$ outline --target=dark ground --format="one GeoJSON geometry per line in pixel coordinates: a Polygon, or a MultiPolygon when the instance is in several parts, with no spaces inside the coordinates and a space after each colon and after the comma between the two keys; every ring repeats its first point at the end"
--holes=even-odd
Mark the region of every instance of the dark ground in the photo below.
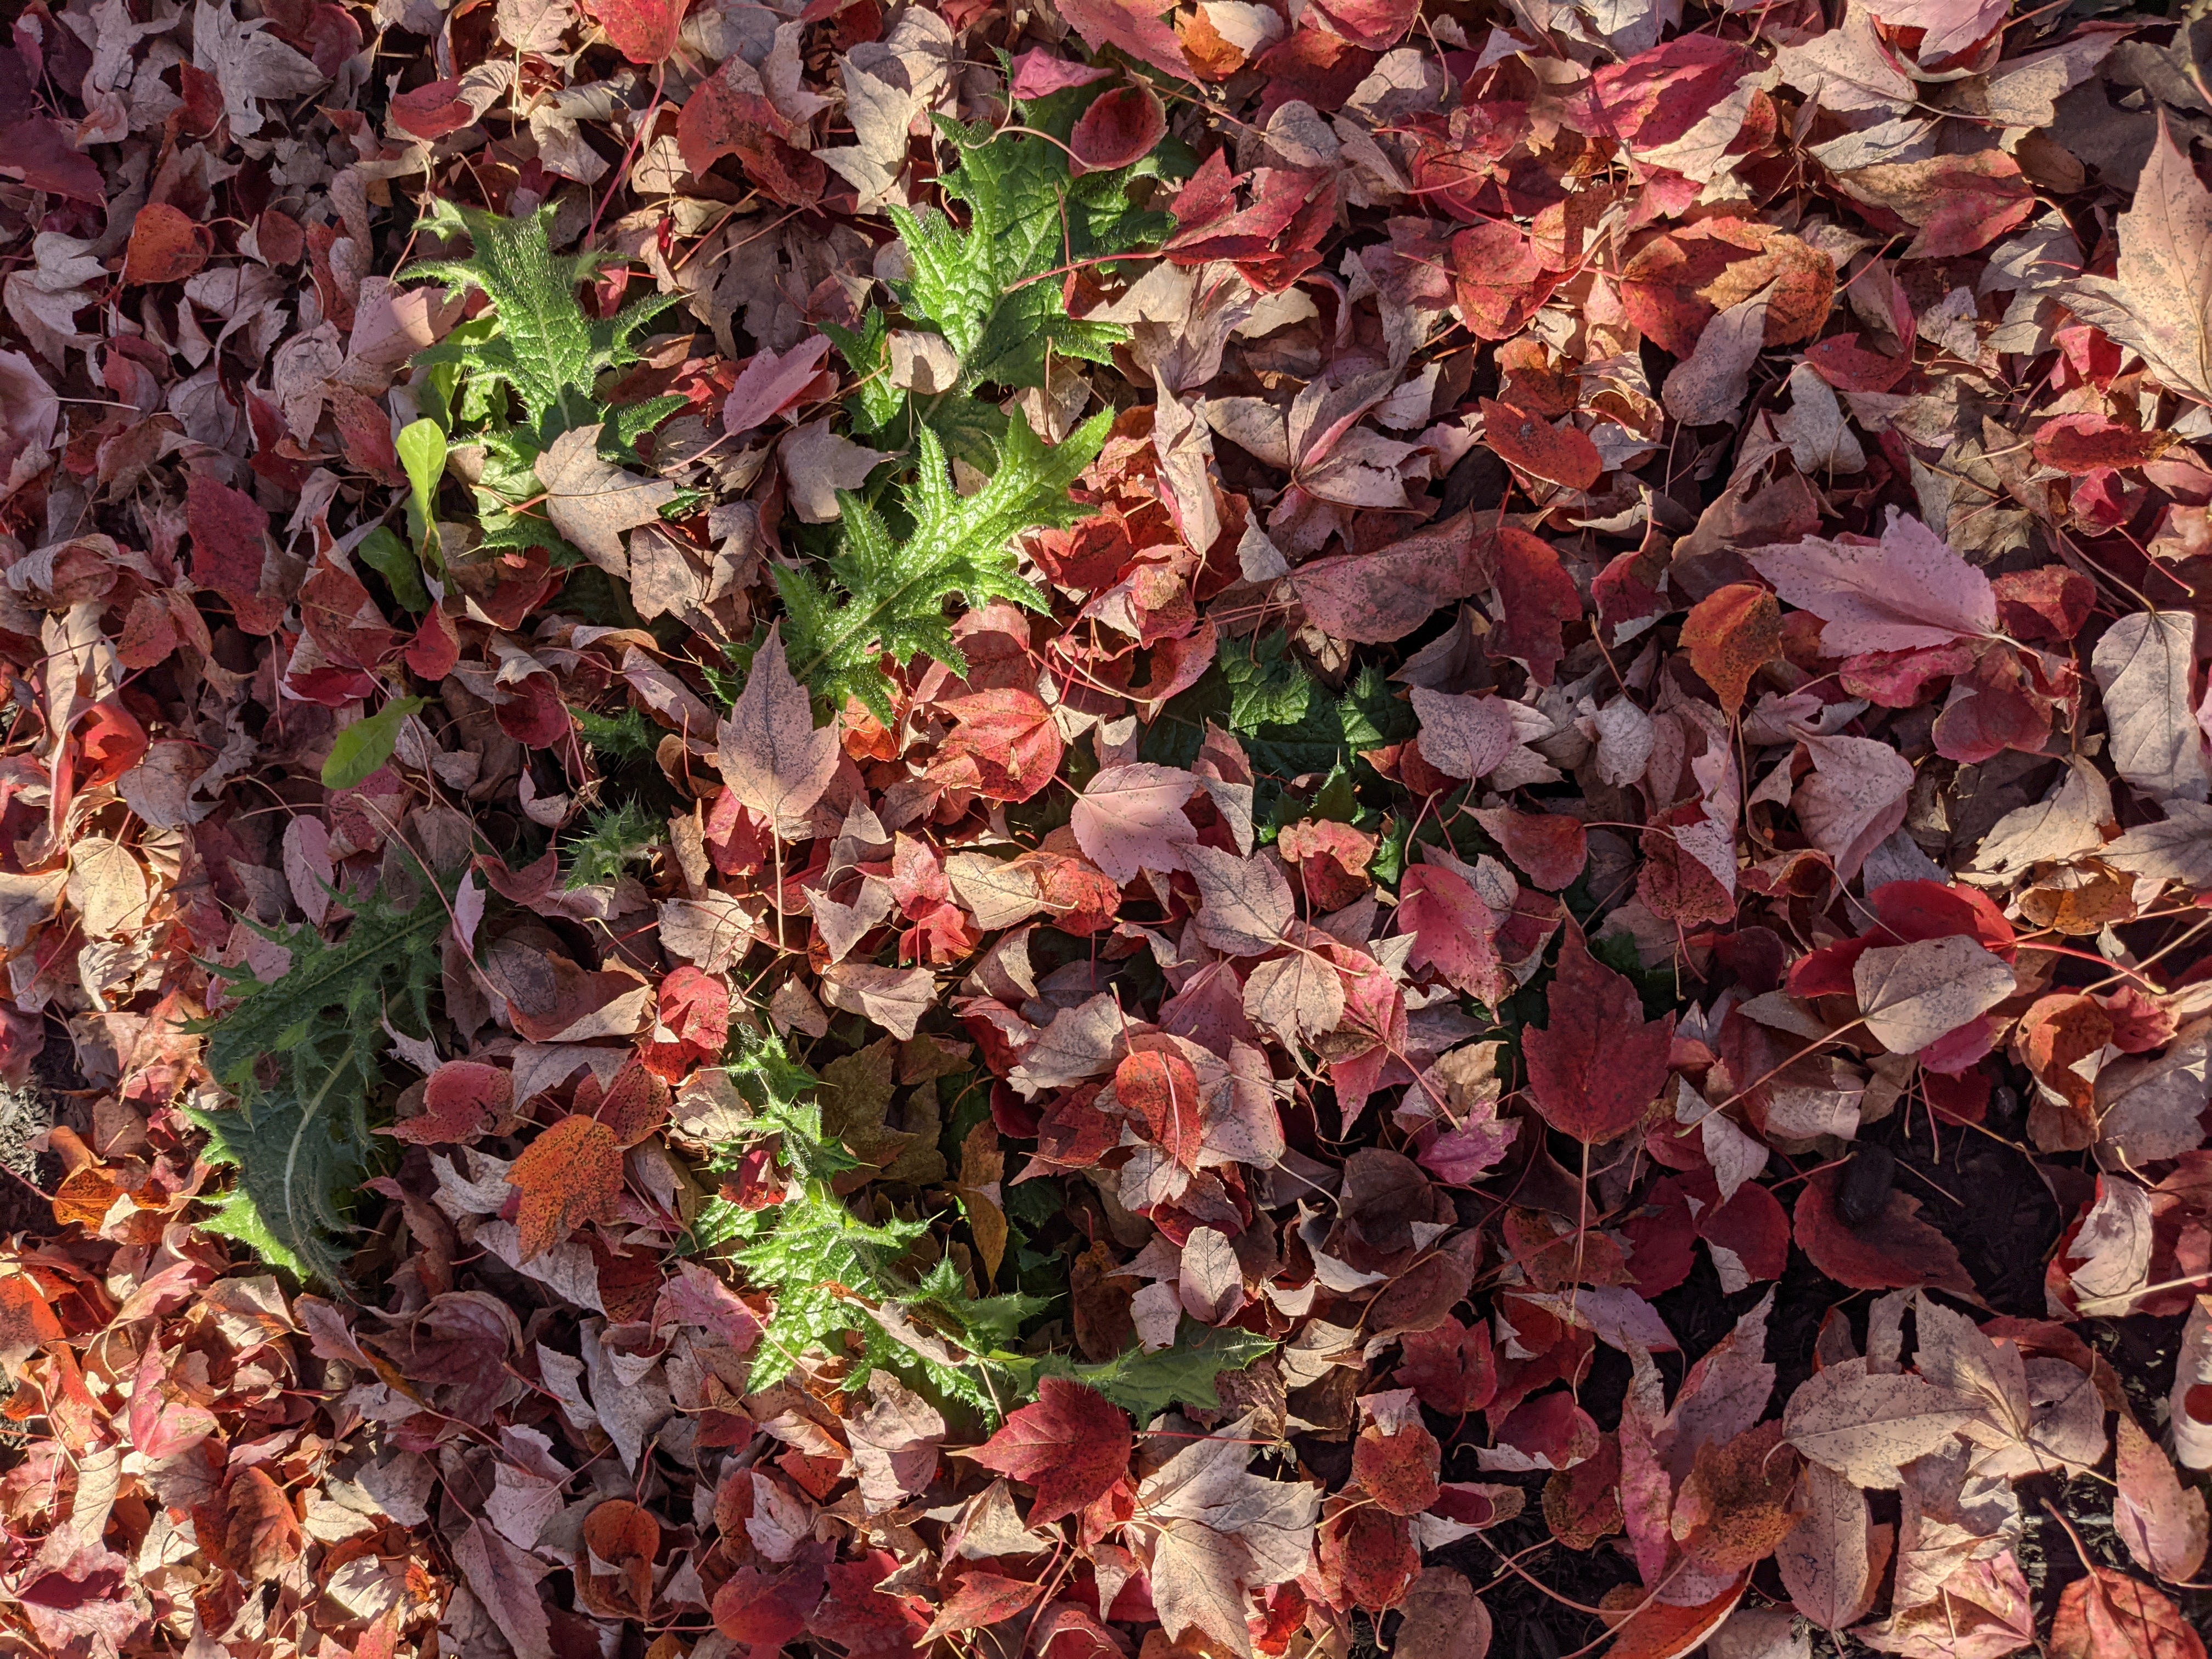
{"type": "Polygon", "coordinates": [[[33,1063],[32,1081],[21,1090],[0,1083],[0,1237],[25,1233],[33,1239],[49,1237],[57,1231],[49,1198],[64,1176],[62,1162],[52,1152],[35,1150],[36,1139],[58,1122],[86,1133],[90,1125],[83,1079],[77,1072],[74,1048],[65,1030],[49,1020],[46,1045],[33,1063]]]}

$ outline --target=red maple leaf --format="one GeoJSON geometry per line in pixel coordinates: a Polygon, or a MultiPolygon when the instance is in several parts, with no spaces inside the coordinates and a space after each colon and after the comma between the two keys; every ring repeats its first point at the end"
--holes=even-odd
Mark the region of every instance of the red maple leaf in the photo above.
{"type": "Polygon", "coordinates": [[[1027,1519],[1032,1527],[1077,1512],[1105,1493],[1126,1471],[1133,1446],[1130,1420],[1126,1413],[1091,1389],[1064,1378],[1048,1376],[1042,1380],[1037,1401],[1013,1413],[990,1441],[970,1455],[975,1461],[1000,1474],[1030,1483],[1036,1493],[1027,1519]]]}
{"type": "Polygon", "coordinates": [[[1570,923],[1565,930],[1557,975],[1547,994],[1548,1024],[1523,1035],[1534,1101],[1551,1126],[1588,1144],[1606,1141],[1626,1131],[1639,1121],[1665,1081],[1674,1016],[1645,1023],[1639,995],[1629,981],[1591,957],[1580,928],[1570,923]]]}

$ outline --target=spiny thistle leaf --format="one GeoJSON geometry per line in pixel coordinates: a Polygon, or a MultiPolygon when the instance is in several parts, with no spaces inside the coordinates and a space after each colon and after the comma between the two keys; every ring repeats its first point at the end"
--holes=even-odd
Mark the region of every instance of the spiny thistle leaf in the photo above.
{"type": "Polygon", "coordinates": [[[610,319],[590,318],[576,293],[609,258],[599,254],[555,255],[548,236],[555,210],[511,219],[434,198],[424,216],[423,228],[442,237],[465,234],[471,245],[469,255],[417,261],[398,275],[441,281],[455,295],[479,289],[492,301],[494,314],[464,324],[415,361],[433,369],[433,385],[457,380],[451,413],[435,406],[435,416],[464,427],[483,448],[483,465],[474,483],[485,549],[545,548],[568,560],[578,556],[540,512],[514,510],[544,494],[534,468],[538,458],[570,429],[599,424],[598,453],[609,462],[635,461],[636,441],[683,406],[683,398],[665,395],[610,410],[595,389],[606,373],[641,361],[632,342],[644,325],[679,301],[677,294],[652,294],[631,303],[610,319]],[[518,425],[509,420],[507,392],[520,401],[526,418],[518,425]]]}
{"type": "Polygon", "coordinates": [[[634,799],[592,813],[583,832],[568,842],[565,887],[570,890],[613,882],[630,863],[641,859],[667,839],[665,827],[640,802],[634,799]]]}
{"type": "Polygon", "coordinates": [[[208,1035],[207,1065],[234,1106],[192,1115],[211,1135],[207,1160],[236,1169],[234,1183],[204,1226],[238,1239],[301,1277],[342,1286],[352,1196],[375,1173],[378,1161],[366,1109],[381,1085],[379,1060],[387,1043],[385,1021],[420,1037],[429,1034],[429,993],[439,979],[439,941],[449,915],[440,897],[425,892],[404,912],[380,893],[362,902],[340,943],[326,943],[311,924],[267,933],[292,953],[290,969],[279,981],[252,986],[228,1012],[194,1028],[208,1035]]]}
{"type": "Polygon", "coordinates": [[[454,293],[479,289],[495,306],[498,328],[488,337],[433,349],[417,361],[437,362],[448,352],[470,374],[510,386],[522,400],[541,449],[564,430],[607,418],[593,391],[600,374],[641,360],[629,343],[641,326],[678,301],[678,295],[655,293],[632,303],[611,319],[587,318],[575,293],[608,259],[596,253],[558,257],[551,252],[549,234],[555,210],[548,206],[526,217],[508,218],[434,198],[422,228],[435,235],[467,234],[472,247],[469,256],[419,261],[399,274],[402,280],[421,277],[441,281],[454,293]]]}
{"type": "Polygon", "coordinates": [[[941,1399],[960,1401],[994,1418],[1026,1393],[1022,1382],[1030,1363],[1011,1352],[1021,1322],[1046,1304],[1025,1295],[972,1297],[949,1260],[940,1257],[927,1273],[916,1274],[912,1261],[931,1229],[927,1220],[865,1223],[832,1188],[830,1179],[857,1164],[842,1146],[824,1137],[813,1074],[792,1060],[777,1037],[747,1034],[726,1069],[756,1115],[757,1144],[770,1144],[791,1184],[782,1201],[750,1211],[720,1198],[707,1201],[694,1221],[691,1243],[702,1252],[725,1254],[749,1286],[769,1294],[775,1304],[746,1383],[755,1392],[787,1376],[811,1350],[841,1353],[857,1347],[860,1363],[847,1380],[857,1388],[872,1367],[884,1366],[941,1399]],[[896,1338],[887,1325],[907,1329],[914,1340],[896,1338]]]}
{"type": "Polygon", "coordinates": [[[908,504],[915,520],[914,534],[902,544],[895,540],[878,513],[857,495],[841,491],[844,550],[827,562],[834,587],[807,569],[776,568],[776,580],[788,613],[784,633],[794,676],[836,705],[854,696],[888,724],[894,717],[879,659],[886,653],[901,665],[924,653],[962,675],[967,668],[944,611],[946,599],[957,595],[971,609],[1000,599],[1042,611],[1044,596],[1018,574],[1012,539],[1034,526],[1072,525],[1089,511],[1069,499],[1068,488],[1101,450],[1111,425],[1112,411],[1101,411],[1056,447],[1048,449],[1021,419],[1010,422],[998,471],[978,493],[963,498],[954,491],[943,447],[927,426],[919,430],[920,462],[908,504]]]}
{"type": "Polygon", "coordinates": [[[939,118],[940,130],[961,149],[961,163],[940,180],[945,192],[969,208],[969,223],[960,229],[934,209],[890,208],[913,262],[914,276],[893,287],[908,314],[933,322],[961,358],[963,392],[981,382],[1017,386],[1042,384],[1047,349],[1099,363],[1109,362],[1111,344],[1127,337],[1122,327],[1070,318],[1063,303],[1062,286],[1050,273],[1079,261],[1133,247],[1137,236],[1103,244],[1096,231],[1130,229],[1121,173],[1091,173],[1073,180],[1060,149],[1036,137],[995,137],[939,118]]]}
{"type": "Polygon", "coordinates": [[[1174,1346],[1152,1353],[1135,1347],[1101,1364],[1076,1363],[1057,1355],[1047,1355],[1035,1362],[1038,1375],[1066,1376],[1093,1389],[1144,1423],[1181,1403],[1212,1410],[1221,1404],[1215,1380],[1222,1371],[1248,1368],[1277,1346],[1265,1336],[1233,1328],[1207,1327],[1185,1317],[1174,1346]]]}

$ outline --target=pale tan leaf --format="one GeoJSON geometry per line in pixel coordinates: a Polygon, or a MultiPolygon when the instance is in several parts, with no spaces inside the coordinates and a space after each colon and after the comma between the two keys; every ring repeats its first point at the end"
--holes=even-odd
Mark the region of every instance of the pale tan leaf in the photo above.
{"type": "Polygon", "coordinates": [[[2135,875],[2180,883],[2193,889],[2212,888],[2212,805],[2175,796],[2164,802],[2165,821],[2133,827],[2102,848],[2098,855],[2106,862],[2135,875]]]}
{"type": "Polygon", "coordinates": [[[1200,785],[1189,771],[1151,763],[1136,763],[1103,768],[1095,775],[1074,805],[1070,820],[1073,833],[1085,854],[1115,883],[1129,883],[1145,868],[1170,872],[1186,868],[1182,850],[1197,840],[1197,830],[1182,810],[1200,785]]]}
{"type": "Polygon", "coordinates": [[[963,852],[951,854],[945,860],[945,872],[957,901],[972,915],[980,930],[992,933],[1024,921],[1046,908],[1033,870],[977,852],[963,852]]]}
{"type": "Polygon", "coordinates": [[[1334,1030],[1345,1016],[1343,986],[1334,970],[1320,958],[1300,951],[1261,963],[1253,969],[1243,988],[1246,1014],[1293,1049],[1334,1030]]]}
{"type": "Polygon", "coordinates": [[[1803,1510],[1798,1524],[1775,1552],[1776,1566],[1797,1611],[1824,1630],[1839,1631],[1863,1616],[1871,1606],[1876,1589],[1869,1549],[1870,1510],[1865,1493],[1844,1477],[1817,1463],[1808,1463],[1802,1474],[1797,1497],[1803,1510]]]}
{"type": "Polygon", "coordinates": [[[742,803],[767,822],[781,839],[805,839],[809,812],[821,798],[836,769],[840,754],[836,723],[816,728],[809,697],[790,673],[779,631],[773,629],[756,654],[743,691],[718,730],[720,763],[724,780],[742,803]]]}
{"type": "Polygon", "coordinates": [[[1894,1488],[1899,1483],[1899,1466],[1945,1447],[1975,1414],[1968,1401],[1912,1375],[1870,1375],[1863,1357],[1832,1364],[1808,1379],[1791,1396],[1784,1414],[1785,1431],[1791,1443],[1807,1456],[1862,1486],[1894,1488]]]}
{"type": "Polygon", "coordinates": [[[2118,219],[2119,258],[2114,278],[2081,276],[2066,292],[2066,303],[2075,314],[2140,355],[2159,380],[2173,391],[2212,403],[2212,341],[2208,341],[2208,321],[2212,319],[2212,200],[2187,155],[2178,148],[2162,120],[2148,164],[2135,180],[2133,204],[2118,219]]]}
{"type": "Polygon", "coordinates": [[[658,520],[659,509],[676,496],[676,487],[664,480],[644,478],[605,461],[596,453],[601,423],[592,423],[561,434],[535,463],[536,475],[547,491],[545,512],[560,533],[607,573],[627,580],[630,571],[620,532],[658,520]]]}
{"type": "Polygon", "coordinates": [[[2154,1056],[2124,1056],[2102,1068],[2095,1082],[2100,1159],[2111,1167],[2135,1167],[2180,1155],[2198,1146],[2203,1137],[2197,1120],[2212,1096],[2212,1018],[2198,1018],[2182,1027],[2163,1052],[2154,1056]]]}
{"type": "Polygon", "coordinates": [[[1708,1640],[1709,1659],[1811,1659],[1810,1635],[1787,1607],[1738,1607],[1708,1640]]]}
{"type": "Polygon", "coordinates": [[[878,463],[890,458],[884,453],[866,447],[831,431],[828,417],[789,431],[780,441],[779,451],[788,484],[793,509],[806,523],[826,523],[841,517],[837,491],[859,489],[878,463]]]}
{"type": "Polygon", "coordinates": [[[143,927],[146,920],[149,890],[145,869],[135,854],[118,842],[104,836],[88,836],[78,841],[70,849],[67,894],[87,933],[96,938],[115,938],[143,927]]]}
{"type": "Polygon", "coordinates": [[[1835,862],[1838,879],[1847,881],[1856,875],[1869,853],[1902,823],[1913,781],[1912,765],[1891,744],[1868,738],[1814,736],[1804,740],[1814,769],[1797,783],[1791,805],[1808,840],[1835,862]]]}
{"type": "Polygon", "coordinates": [[[1080,1082],[1110,1071],[1125,1054],[1131,1021],[1111,992],[1100,992],[1076,1007],[1058,1010],[1042,1032],[1023,1050],[1021,1060],[1008,1075],[1009,1081],[1025,1095],[1080,1082]]]}
{"type": "Polygon", "coordinates": [[[1893,947],[1876,946],[1865,951],[1853,967],[1853,979],[1866,1030],[1889,1051],[1901,1054],[1916,1053],[1947,1033],[1979,1016],[2012,994],[2015,982],[2012,969],[1972,938],[1953,935],[1893,947]]]}
{"type": "Polygon", "coordinates": [[[822,973],[823,1000],[832,1006],[861,1014],[906,1041],[914,1036],[920,1020],[935,1004],[935,981],[927,969],[901,969],[848,962],[832,964],[822,973]]]}
{"type": "Polygon", "coordinates": [[[1279,860],[1264,853],[1245,857],[1195,843],[1183,850],[1183,856],[1198,885],[1202,902],[1194,925],[1201,941],[1231,957],[1250,957],[1262,954],[1280,944],[1283,932],[1297,914],[1294,898],[1279,860]]]}
{"type": "Polygon", "coordinates": [[[1192,1231],[1182,1250],[1177,1289],[1185,1311],[1205,1324],[1219,1325],[1236,1316],[1246,1302],[1241,1267],[1228,1237],[1212,1227],[1199,1227],[1192,1231]]]}
{"type": "Polygon", "coordinates": [[[1245,1618],[1250,1598],[1243,1582],[1252,1563],[1244,1542],[1193,1520],[1176,1519],[1162,1528],[1149,1573],[1152,1600],[1163,1628],[1172,1639],[1195,1627],[1227,1650],[1249,1658],[1253,1650],[1245,1618]]]}
{"type": "Polygon", "coordinates": [[[1762,347],[1770,294],[1764,291],[1723,310],[1706,323],[1690,356],[1678,363],[1668,374],[1662,391],[1662,400],[1668,413],[1688,426],[1703,426],[1738,418],[1747,394],[1750,373],[1762,347]]]}
{"type": "Polygon", "coordinates": [[[779,1030],[797,1030],[817,1039],[826,1036],[829,1027],[827,1015],[813,996],[799,979],[787,979],[772,995],[769,1006],[770,1019],[779,1030]]]}
{"type": "Polygon", "coordinates": [[[696,964],[709,974],[723,973],[751,940],[756,918],[734,897],[710,890],[697,899],[671,899],[659,906],[660,943],[670,954],[696,964]]]}
{"type": "MultiPolygon", "coordinates": [[[[2114,822],[2110,786],[2087,757],[2073,757],[2058,786],[2043,801],[2013,810],[1999,819],[1977,848],[1974,867],[1997,874],[2042,862],[2063,861],[2105,848],[2101,855],[2112,862],[2114,847],[2103,844],[2102,827],[2114,822]]],[[[2120,839],[2162,831],[2166,826],[2152,824],[2120,839]]],[[[2137,873],[2159,873],[2121,864],[2137,873]]],[[[2212,864],[2207,864],[2205,877],[2212,882],[2212,864]]]]}
{"type": "Polygon", "coordinates": [[[2135,1293],[2148,1285],[2154,1247],[2154,1212],[2149,1194],[2141,1184],[2122,1175],[2106,1174],[2099,1177],[2098,1197],[2064,1254],[2083,1262],[2069,1274],[2083,1316],[2123,1316],[2133,1310],[2135,1293]]]}
{"type": "Polygon", "coordinates": [[[2187,611],[2131,611],[2120,617],[2100,636],[2092,653],[2092,670],[2099,686],[2110,735],[2110,759],[2122,779],[2158,799],[2205,800],[2209,783],[2201,756],[2203,736],[2194,720],[2191,695],[2196,618],[2187,611]]]}

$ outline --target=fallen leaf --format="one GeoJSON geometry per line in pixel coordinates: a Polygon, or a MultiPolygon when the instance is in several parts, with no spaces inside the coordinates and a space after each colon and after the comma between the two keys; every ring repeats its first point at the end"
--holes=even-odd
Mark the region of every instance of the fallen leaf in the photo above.
{"type": "Polygon", "coordinates": [[[718,750],[724,780],[738,799],[786,840],[805,838],[809,813],[827,788],[841,756],[836,722],[817,729],[809,697],[791,675],[779,632],[773,629],[756,653],[744,690],[718,729],[718,750]]]}
{"type": "Polygon", "coordinates": [[[779,441],[778,451],[791,493],[792,507],[804,523],[828,523],[841,517],[838,492],[860,489],[878,465],[890,458],[885,453],[859,444],[831,430],[826,416],[789,431],[779,441]]]}
{"type": "Polygon", "coordinates": [[[623,1185],[623,1159],[614,1131],[592,1116],[580,1114],[565,1117],[532,1139],[508,1169],[506,1179],[521,1195],[516,1222],[522,1261],[533,1261],[559,1244],[585,1223],[611,1216],[623,1185]]]}
{"type": "Polygon", "coordinates": [[[2175,392],[2212,404],[2212,342],[2207,336],[2208,317],[2212,317],[2212,199],[2187,155],[2177,146],[2162,115],[2147,164],[2135,181],[2132,204],[2118,218],[2119,257],[2114,277],[2081,276],[2067,288],[2067,302],[2079,317],[2103,330],[2112,339],[2136,351],[2161,383],[2175,392]]]}
{"type": "Polygon", "coordinates": [[[2196,628],[2194,615],[2186,611],[2130,611],[2107,628],[2095,646],[2091,660],[2110,731],[2111,761],[2122,779],[2157,799],[2205,800],[2209,780],[2202,757],[2203,739],[2193,715],[2191,694],[2196,628]]]}
{"type": "Polygon", "coordinates": [[[1628,980],[1598,962],[1589,951],[1579,927],[1570,921],[1563,930],[1557,975],[1547,994],[1547,1024],[1522,1033],[1531,1091],[1536,1108],[1552,1127],[1587,1144],[1611,1140],[1640,1121],[1665,1083],[1675,1017],[1645,1022],[1640,996],[1628,980]]]}
{"type": "Polygon", "coordinates": [[[1140,82],[1108,91],[1093,100],[1069,131],[1068,146],[1082,171],[1109,170],[1133,165],[1152,152],[1167,131],[1165,108],[1150,87],[1140,82]]]}
{"type": "Polygon", "coordinates": [[[1557,424],[1543,417],[1485,398],[1479,402],[1484,421],[1484,440],[1507,464],[1534,478],[1577,490],[1588,490],[1596,483],[1604,469],[1598,450],[1586,434],[1571,425],[1557,424]]]}
{"type": "Polygon", "coordinates": [[[1135,59],[1179,80],[1189,77],[1191,70],[1175,31],[1162,20],[1161,12],[1152,9],[1147,0],[1076,0],[1062,12],[1074,30],[1093,48],[1115,47],[1135,59]]]}
{"type": "Polygon", "coordinates": [[[1834,862],[1838,880],[1848,882],[1858,874],[1870,854],[1902,824],[1914,778],[1912,765],[1892,745],[1872,738],[1809,736],[1803,740],[1814,769],[1797,783],[1790,803],[1808,840],[1834,862]]]}
{"type": "Polygon", "coordinates": [[[1515,745],[1514,726],[1510,706],[1499,697],[1446,695],[1419,685],[1412,692],[1412,704],[1420,720],[1422,755],[1431,766],[1449,776],[1474,780],[1487,775],[1502,763],[1515,745]]]}
{"type": "Polygon", "coordinates": [[[2011,996],[2016,983],[2013,969],[1977,941],[1960,934],[1894,946],[1875,946],[1863,952],[1851,970],[1862,1017],[1868,1031],[1891,1053],[1914,1054],[2011,996]]]}
{"type": "Polygon", "coordinates": [[[934,978],[926,968],[897,969],[846,961],[830,965],[821,973],[822,1000],[835,1007],[866,1016],[903,1040],[912,1040],[922,1018],[937,1005],[937,988],[934,978]]]}
{"type": "Polygon", "coordinates": [[[944,702],[938,707],[957,722],[956,729],[939,746],[932,773],[957,787],[972,774],[975,787],[988,799],[1013,803],[1031,799],[1054,780],[1066,748],[1049,708],[1033,692],[1019,688],[992,689],[944,702]]]}
{"type": "Polygon", "coordinates": [[[1465,1575],[1452,1567],[1438,1565],[1424,1569],[1401,1604],[1401,1621],[1392,1651],[1400,1659],[1486,1659],[1492,1642],[1492,1618],[1465,1575]]]}
{"type": "Polygon", "coordinates": [[[736,438],[765,423],[794,403],[817,378],[830,343],[827,336],[817,333],[781,354],[766,349],[757,354],[741,369],[721,409],[726,434],[736,438]]]}
{"type": "Polygon", "coordinates": [[[2118,1417],[2114,1526],[2136,1564],[2160,1578],[2171,1582],[2194,1580],[2208,1553],[2207,1500],[2201,1492],[2183,1486],[2166,1455],[2143,1431],[2124,1408],[2118,1417]]]}
{"type": "Polygon", "coordinates": [[[1797,1611],[1820,1628],[1837,1632],[1866,1615],[1875,1598],[1877,1566],[1869,1548],[1872,1515],[1863,1489],[1849,1479],[1814,1461],[1805,1465],[1799,1480],[1802,1513],[1796,1527],[1775,1551],[1776,1566],[1797,1611]]]}
{"type": "Polygon", "coordinates": [[[610,40],[630,63],[643,66],[659,64],[674,51],[679,27],[691,0],[587,0],[588,9],[610,40]]]}
{"type": "Polygon", "coordinates": [[[1442,605],[1474,595],[1491,585],[1492,573],[1480,554],[1472,512],[1462,512],[1372,551],[1322,557],[1295,568],[1289,579],[1310,620],[1328,635],[1357,643],[1383,643],[1398,640],[1413,632],[1442,605]]]}
{"type": "Polygon", "coordinates": [[[536,461],[535,472],[546,491],[545,513],[559,532],[604,570],[627,581],[630,573],[620,532],[659,520],[659,510],[676,497],[677,486],[664,480],[643,478],[600,459],[597,447],[602,424],[593,423],[563,431],[536,461]]]}
{"type": "Polygon", "coordinates": [[[1776,589],[1783,599],[1822,619],[1822,650],[1832,655],[1909,649],[1984,637],[1996,629],[1996,601],[1989,580],[1916,519],[1899,514],[1890,519],[1878,544],[1856,536],[1828,541],[1809,537],[1791,546],[1766,548],[1747,560],[1776,589]]]}
{"type": "Polygon", "coordinates": [[[1201,902],[1194,921],[1199,939],[1231,957],[1258,957],[1276,947],[1296,913],[1294,898],[1279,862],[1262,854],[1243,858],[1196,843],[1183,848],[1183,858],[1198,885],[1201,902]]]}
{"type": "Polygon", "coordinates": [[[2062,1593],[2051,1627],[2048,1650],[2051,1659],[2205,1659],[2205,1642],[2173,1603],[2157,1589],[2110,1568],[2093,1565],[2088,1574],[2069,1583],[2062,1593]]]}
{"type": "Polygon", "coordinates": [[[1899,1483],[1899,1466],[1943,1449],[1975,1414],[1969,1402],[1913,1375],[1871,1373],[1865,1358],[1840,1360],[1814,1374],[1791,1395],[1783,1419],[1789,1442],[1809,1459],[1863,1487],[1893,1490],[1899,1483]]]}
{"type": "Polygon", "coordinates": [[[1076,1512],[1103,1495],[1128,1470],[1131,1441],[1127,1413],[1076,1382],[1046,1375],[1037,1384],[1037,1401],[1010,1413],[1002,1427],[971,1454],[977,1463],[1036,1486],[1036,1498],[1029,1507],[1029,1524],[1038,1527],[1076,1512]]]}
{"type": "Polygon", "coordinates": [[[1670,371],[1662,388],[1662,399],[1668,412],[1687,426],[1707,426],[1737,417],[1748,393],[1750,373],[1765,339],[1768,297],[1764,292],[1723,310],[1705,325],[1692,352],[1670,371]]]}
{"type": "Polygon", "coordinates": [[[1075,802],[1070,824],[1084,854],[1115,883],[1128,883],[1146,867],[1167,872],[1187,868],[1182,850],[1198,839],[1195,827],[1181,809],[1198,792],[1198,781],[1190,772],[1151,763],[1137,763],[1100,769],[1075,802]]]}
{"type": "Polygon", "coordinates": [[[1779,607],[1771,592],[1753,584],[1735,584],[1715,590],[1692,607],[1682,628],[1680,640],[1698,674],[1718,694],[1723,710],[1733,717],[1741,709],[1751,678],[1761,666],[1778,659],[1783,651],[1779,607]]]}

